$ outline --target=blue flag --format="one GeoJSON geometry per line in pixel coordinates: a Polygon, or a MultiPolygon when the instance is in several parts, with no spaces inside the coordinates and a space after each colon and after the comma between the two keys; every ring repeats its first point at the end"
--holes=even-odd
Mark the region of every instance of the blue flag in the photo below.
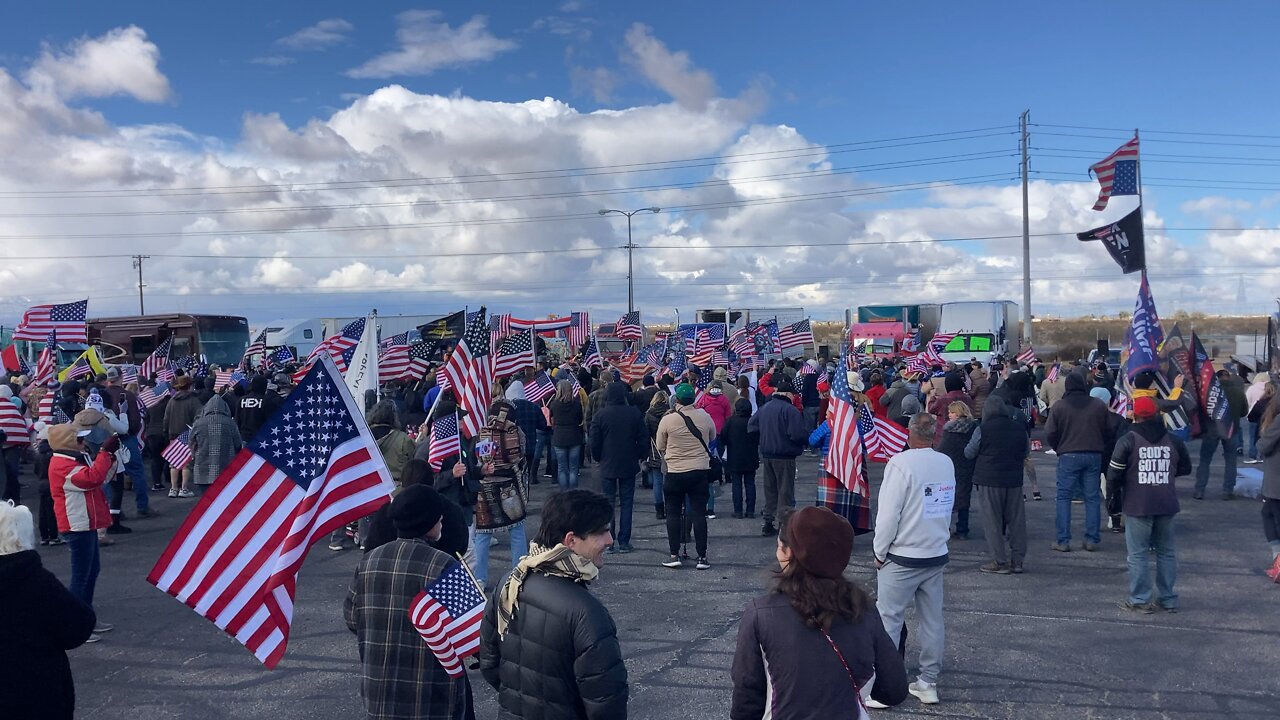
{"type": "Polygon", "coordinates": [[[1146,371],[1158,371],[1160,362],[1159,350],[1164,341],[1164,335],[1145,272],[1143,272],[1140,287],[1130,325],[1125,337],[1126,375],[1131,382],[1138,373],[1146,371]]]}

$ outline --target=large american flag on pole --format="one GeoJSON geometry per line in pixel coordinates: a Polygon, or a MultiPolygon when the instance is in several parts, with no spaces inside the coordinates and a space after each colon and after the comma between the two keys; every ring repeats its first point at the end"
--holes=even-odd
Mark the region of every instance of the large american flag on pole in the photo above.
{"type": "Polygon", "coordinates": [[[442,369],[444,376],[460,407],[468,412],[460,420],[465,437],[477,437],[486,420],[490,399],[490,391],[494,375],[490,345],[489,331],[485,319],[485,311],[483,307],[477,312],[468,315],[463,336],[459,341],[442,369]]]}
{"type": "Polygon", "coordinates": [[[45,347],[41,351],[37,360],[36,370],[31,380],[32,385],[43,386],[55,379],[57,371],[57,346],[56,331],[51,331],[46,339],[45,347]]]}
{"type": "Polygon", "coordinates": [[[36,305],[27,310],[13,332],[12,340],[42,341],[54,330],[64,342],[87,343],[86,322],[88,299],[81,301],[63,304],[36,305]]]}
{"type": "Polygon", "coordinates": [[[357,406],[333,360],[323,355],[269,420],[223,472],[187,518],[147,578],[149,582],[187,605],[241,642],[268,668],[274,668],[284,655],[291,626],[297,574],[313,541],[374,511],[389,500],[393,481],[357,406]]]}
{"type": "Polygon", "coordinates": [[[864,455],[864,443],[859,421],[859,406],[854,402],[845,371],[836,372],[831,389],[828,411],[828,420],[831,430],[829,451],[823,465],[826,472],[837,479],[850,491],[865,498],[869,498],[870,494],[864,455]]]}
{"type": "Polygon", "coordinates": [[[582,348],[589,338],[593,335],[588,312],[571,312],[572,323],[564,331],[566,341],[571,352],[576,352],[582,348]]]}
{"type": "Polygon", "coordinates": [[[466,675],[462,660],[478,652],[480,642],[480,629],[485,607],[485,598],[463,565],[456,561],[451,563],[435,581],[428,583],[411,604],[409,614],[411,621],[449,676],[455,678],[466,675]]]}
{"type": "Polygon", "coordinates": [[[343,354],[348,350],[354,348],[362,337],[367,318],[361,317],[344,326],[340,332],[327,338],[315,347],[308,357],[308,362],[313,361],[322,354],[328,354],[335,362],[341,371],[345,372],[347,362],[350,358],[350,354],[343,354]]]}
{"type": "Polygon", "coordinates": [[[808,318],[779,328],[777,336],[779,348],[783,350],[793,347],[800,347],[814,344],[814,338],[810,321],[808,318]]]}
{"type": "Polygon", "coordinates": [[[640,323],[640,311],[632,311],[622,315],[616,323],[614,335],[619,339],[631,341],[637,341],[643,338],[643,329],[640,323]]]}
{"type": "Polygon", "coordinates": [[[1090,166],[1090,173],[1096,177],[1100,185],[1099,195],[1092,209],[1096,211],[1105,210],[1111,196],[1138,195],[1138,187],[1139,139],[1135,137],[1123,145],[1102,161],[1090,166]]]}

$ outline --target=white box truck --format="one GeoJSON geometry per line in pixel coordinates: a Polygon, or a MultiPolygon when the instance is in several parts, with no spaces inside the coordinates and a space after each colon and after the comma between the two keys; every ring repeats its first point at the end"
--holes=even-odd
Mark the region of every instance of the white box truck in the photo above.
{"type": "Polygon", "coordinates": [[[955,334],[940,354],[946,361],[963,362],[975,358],[988,366],[994,358],[1018,353],[1018,320],[1019,306],[1011,301],[977,301],[942,303],[938,334],[955,334]]]}

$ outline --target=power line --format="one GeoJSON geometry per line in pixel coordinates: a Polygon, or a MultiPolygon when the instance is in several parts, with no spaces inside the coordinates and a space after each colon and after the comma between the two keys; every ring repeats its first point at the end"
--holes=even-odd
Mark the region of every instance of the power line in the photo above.
{"type": "MultiPolygon", "coordinates": [[[[1156,138],[1148,142],[1197,145],[1274,148],[1280,149],[1280,144],[1251,143],[1211,141],[1180,140],[1164,138],[1156,138]]],[[[1037,135],[1061,137],[1071,137],[1123,141],[1123,138],[1115,138],[1110,136],[1074,133],[1041,132],[1037,135]]]]}
{"type": "MultiPolygon", "coordinates": [[[[1141,128],[1142,135],[1153,134],[1162,134],[1223,137],[1236,137],[1260,139],[1280,139],[1280,135],[1213,132],[1179,131],[1165,130],[1152,130],[1145,128],[1141,128]]],[[[1034,127],[1099,131],[1109,131],[1127,133],[1132,133],[1134,128],[1118,128],[1054,124],[1030,123],[1034,127]]]]}
{"type": "Polygon", "coordinates": [[[685,159],[554,169],[427,177],[413,176],[386,179],[213,186],[182,188],[155,187],[129,190],[103,189],[0,191],[0,199],[35,198],[58,199],[109,198],[137,196],[175,196],[241,194],[268,192],[301,192],[353,190],[395,186],[444,184],[449,185],[550,179],[696,168],[720,165],[849,153],[980,139],[1012,134],[1012,131],[988,132],[994,130],[1003,130],[1006,125],[988,128],[824,145],[810,145],[797,148],[685,159]]]}

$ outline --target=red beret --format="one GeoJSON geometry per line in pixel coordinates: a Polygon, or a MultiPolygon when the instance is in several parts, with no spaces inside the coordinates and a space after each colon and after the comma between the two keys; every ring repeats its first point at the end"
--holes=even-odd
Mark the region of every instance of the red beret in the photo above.
{"type": "Polygon", "coordinates": [[[852,554],[854,535],[853,529],[847,520],[824,507],[808,506],[792,515],[788,524],[790,547],[795,562],[808,572],[816,576],[826,578],[840,578],[852,554]]]}

